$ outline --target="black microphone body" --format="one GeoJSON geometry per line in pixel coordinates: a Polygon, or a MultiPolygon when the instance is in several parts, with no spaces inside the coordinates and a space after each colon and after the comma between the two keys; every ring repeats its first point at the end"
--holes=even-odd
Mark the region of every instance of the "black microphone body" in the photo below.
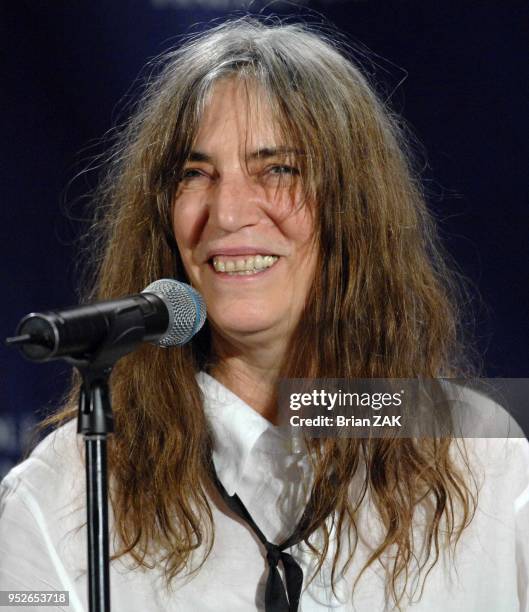
{"type": "Polygon", "coordinates": [[[20,345],[20,349],[27,358],[34,361],[45,361],[66,356],[82,356],[93,352],[102,344],[110,328],[113,318],[118,314],[131,310],[139,310],[144,324],[143,340],[153,342],[166,332],[169,324],[169,313],[162,299],[154,293],[141,293],[114,300],[103,301],[98,303],[39,313],[31,313],[22,319],[17,329],[17,336],[29,335],[31,340],[20,345]]]}

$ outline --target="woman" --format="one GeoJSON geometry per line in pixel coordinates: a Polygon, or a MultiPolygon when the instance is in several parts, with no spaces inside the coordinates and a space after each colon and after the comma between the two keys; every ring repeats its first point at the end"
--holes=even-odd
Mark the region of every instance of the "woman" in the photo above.
{"type": "MultiPolygon", "coordinates": [[[[298,25],[270,26],[246,18],[222,24],[166,56],[163,71],[153,80],[110,158],[109,174],[99,193],[97,270],[90,298],[103,299],[137,292],[156,278],[173,277],[192,284],[206,299],[209,323],[188,346],[167,351],[145,346],[119,363],[111,379],[116,430],[109,451],[112,509],[112,602],[115,610],[297,610],[296,567],[304,571],[299,610],[379,610],[470,611],[529,610],[529,452],[526,440],[388,439],[307,439],[300,452],[294,452],[277,427],[276,384],[279,378],[401,378],[455,376],[471,372],[460,341],[456,286],[445,264],[397,121],[384,107],[357,68],[333,42],[298,25]],[[242,518],[232,503],[235,494],[252,518],[242,518]],[[287,585],[269,584],[277,565],[287,585]],[[280,553],[271,543],[284,543],[294,533],[293,544],[280,553]]],[[[69,405],[51,420],[60,427],[4,480],[1,526],[2,589],[69,589],[71,607],[85,609],[86,576],[82,460],[75,438],[76,384],[69,405]]]]}

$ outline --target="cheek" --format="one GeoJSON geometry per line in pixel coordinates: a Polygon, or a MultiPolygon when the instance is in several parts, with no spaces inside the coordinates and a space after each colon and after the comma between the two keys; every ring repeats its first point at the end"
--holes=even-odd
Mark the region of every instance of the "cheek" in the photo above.
{"type": "Polygon", "coordinates": [[[290,278],[289,283],[293,292],[298,293],[303,302],[302,296],[306,296],[315,277],[317,262],[319,258],[319,252],[316,239],[314,241],[314,223],[310,214],[299,214],[290,218],[288,224],[283,224],[282,231],[288,238],[292,247],[292,255],[288,269],[288,274],[290,278]]]}
{"type": "Polygon", "coordinates": [[[173,225],[173,233],[183,267],[183,271],[187,277],[186,281],[194,284],[198,281],[194,273],[193,258],[193,250],[195,241],[196,227],[197,221],[191,207],[187,206],[182,206],[180,202],[176,202],[173,211],[172,219],[173,225]]]}
{"type": "Polygon", "coordinates": [[[205,210],[201,203],[188,198],[182,198],[174,202],[173,211],[173,232],[179,249],[182,256],[196,245],[199,239],[204,222],[205,210]]]}
{"type": "Polygon", "coordinates": [[[296,233],[293,236],[293,241],[296,245],[300,261],[300,268],[304,269],[303,280],[307,283],[313,280],[319,255],[318,242],[316,238],[316,231],[314,219],[314,208],[307,205],[298,211],[293,219],[293,231],[296,233]]]}
{"type": "Polygon", "coordinates": [[[312,202],[305,201],[299,186],[294,190],[284,191],[272,200],[269,212],[278,226],[284,228],[285,234],[289,236],[289,239],[298,242],[303,243],[310,239],[313,233],[314,227],[314,215],[315,207],[312,202]]]}
{"type": "Polygon", "coordinates": [[[313,245],[313,239],[315,231],[315,226],[313,216],[313,210],[307,205],[293,211],[278,222],[278,226],[294,247],[296,252],[301,253],[310,254],[315,247],[313,245]]]}

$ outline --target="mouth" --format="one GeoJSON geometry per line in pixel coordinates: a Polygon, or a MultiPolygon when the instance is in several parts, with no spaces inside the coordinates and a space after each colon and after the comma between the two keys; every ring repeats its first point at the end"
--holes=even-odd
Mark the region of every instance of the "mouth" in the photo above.
{"type": "Polygon", "coordinates": [[[279,258],[279,255],[265,255],[255,254],[257,255],[235,256],[215,256],[210,259],[209,262],[216,274],[228,276],[254,276],[265,272],[275,265],[279,258]]]}

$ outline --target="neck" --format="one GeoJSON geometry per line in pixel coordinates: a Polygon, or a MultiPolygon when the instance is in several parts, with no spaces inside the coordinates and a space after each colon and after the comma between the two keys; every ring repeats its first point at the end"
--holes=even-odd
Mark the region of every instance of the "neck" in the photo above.
{"type": "Polygon", "coordinates": [[[273,423],[277,422],[276,384],[278,379],[284,350],[277,347],[256,346],[248,347],[232,341],[227,342],[224,338],[221,342],[218,338],[213,341],[214,350],[217,357],[217,361],[211,370],[211,374],[224,385],[265,418],[273,423]]]}

